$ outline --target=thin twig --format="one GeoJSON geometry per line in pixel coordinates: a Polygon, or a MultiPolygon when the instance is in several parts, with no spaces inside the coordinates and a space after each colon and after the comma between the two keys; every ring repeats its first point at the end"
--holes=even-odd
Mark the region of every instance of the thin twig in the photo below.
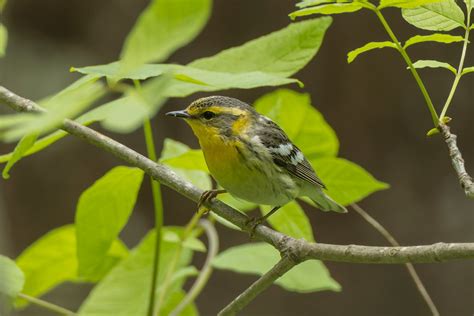
{"type": "Polygon", "coordinates": [[[443,136],[448,147],[449,153],[451,158],[452,164],[456,172],[459,181],[464,191],[466,196],[470,198],[474,198],[474,184],[473,180],[466,170],[465,167],[461,152],[457,145],[457,136],[451,133],[448,125],[440,123],[438,128],[443,136]]]}
{"type": "Polygon", "coordinates": [[[212,273],[213,269],[212,265],[212,261],[218,253],[219,247],[219,239],[216,230],[214,226],[210,221],[204,219],[199,222],[199,224],[204,230],[206,234],[208,241],[208,251],[206,259],[204,264],[196,280],[189,291],[185,297],[174,310],[170,314],[170,316],[178,316],[188,305],[194,301],[201,292],[207,283],[212,273]]]}
{"type": "MultiPolygon", "coordinates": [[[[205,203],[214,213],[224,218],[248,233],[252,232],[256,239],[269,243],[281,252],[288,252],[299,261],[314,259],[332,261],[356,263],[401,264],[409,262],[416,263],[428,263],[467,259],[474,259],[474,243],[438,243],[431,245],[403,247],[383,247],[348,245],[338,245],[318,243],[310,243],[304,240],[299,240],[292,238],[263,225],[254,226],[250,223],[248,216],[218,200],[214,199],[205,203]]],[[[111,153],[123,161],[143,170],[146,174],[191,200],[197,202],[204,191],[180,177],[169,168],[162,164],[153,161],[120,143],[92,129],[73,121],[65,119],[62,128],[69,133],[78,137],[95,146],[111,153]]],[[[0,85],[0,102],[5,104],[15,109],[26,111],[22,106],[26,99],[16,95],[0,85]]]]}
{"type": "Polygon", "coordinates": [[[27,301],[32,304],[39,306],[45,309],[47,309],[58,314],[63,315],[73,316],[77,314],[67,309],[57,305],[29,295],[22,293],[18,293],[18,297],[27,301]]]}
{"type": "MultiPolygon", "coordinates": [[[[405,265],[419,292],[425,301],[434,316],[440,316],[439,312],[437,308],[425,287],[414,267],[412,263],[406,263],[405,265]]],[[[381,234],[391,245],[396,247],[400,247],[400,245],[394,237],[376,220],[361,207],[357,204],[351,204],[352,208],[365,220],[381,234]]]]}
{"type": "Polygon", "coordinates": [[[262,292],[272,285],[275,281],[295,266],[297,263],[285,255],[281,259],[274,267],[262,276],[223,309],[218,313],[218,316],[230,316],[235,315],[244,308],[252,301],[262,292]]]}

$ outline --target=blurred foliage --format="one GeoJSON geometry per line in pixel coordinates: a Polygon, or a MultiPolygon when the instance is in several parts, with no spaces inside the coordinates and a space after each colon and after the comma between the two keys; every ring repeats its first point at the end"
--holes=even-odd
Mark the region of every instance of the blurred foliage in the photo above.
{"type": "MultiPolygon", "coordinates": [[[[2,175],[8,179],[12,167],[22,158],[41,151],[68,134],[57,129],[66,117],[87,125],[99,122],[107,131],[130,133],[141,127],[144,121],[157,115],[168,98],[188,96],[195,93],[287,85],[302,82],[292,77],[317,54],[332,17],[321,17],[293,23],[282,29],[252,40],[239,46],[226,49],[215,55],[198,59],[186,65],[164,63],[173,52],[191,42],[203,29],[209,18],[212,5],[211,0],[153,0],[140,16],[124,42],[120,60],[103,65],[70,68],[84,76],[60,92],[38,103],[48,112],[5,115],[0,117],[0,139],[6,142],[19,141],[13,152],[0,156],[0,163],[7,163],[2,175]],[[113,93],[116,98],[103,104],[102,97],[113,93]]],[[[195,227],[198,217],[194,216],[186,227],[165,227],[162,234],[158,280],[156,288],[151,288],[155,231],[148,232],[141,242],[129,251],[118,237],[132,214],[143,179],[143,170],[121,166],[111,170],[82,193],[77,206],[75,224],[56,228],[37,240],[18,257],[16,263],[0,255],[0,278],[9,280],[0,284],[0,299],[13,300],[20,291],[36,297],[67,281],[97,283],[79,310],[79,315],[146,315],[150,293],[157,298],[159,311],[164,315],[169,314],[186,295],[182,285],[199,273],[192,265],[193,251],[206,251],[206,247],[198,238],[202,232],[195,227]]],[[[389,187],[358,165],[338,156],[340,143],[335,132],[311,103],[310,95],[286,89],[279,89],[264,95],[254,102],[255,109],[276,122],[303,152],[327,187],[327,194],[340,203],[346,205],[359,201],[378,191],[389,187]]],[[[381,12],[387,8],[398,8],[407,22],[423,30],[443,32],[464,28],[466,36],[438,33],[416,35],[401,43],[397,41],[370,42],[348,53],[348,63],[352,62],[361,54],[379,48],[394,48],[405,57],[407,47],[430,42],[446,44],[463,43],[464,51],[469,37],[471,2],[466,3],[466,16],[455,0],[405,0],[357,1],[306,0],[297,4],[298,9],[290,14],[291,18],[320,14],[325,15],[371,10],[377,14],[387,31],[391,31],[381,12]]],[[[211,189],[212,181],[201,150],[191,148],[175,140],[165,139],[159,161],[202,190],[211,189]]],[[[263,275],[279,260],[278,252],[267,244],[254,243],[230,248],[218,255],[213,262],[214,267],[239,273],[263,275]]],[[[341,287],[332,277],[322,262],[308,261],[297,266],[276,282],[286,290],[304,293],[325,290],[340,291],[341,287]]],[[[271,217],[268,222],[277,230],[294,237],[314,241],[315,237],[311,224],[299,202],[292,201],[271,217]]],[[[454,73],[458,81],[463,74],[474,72],[474,67],[454,67],[442,61],[422,60],[412,63],[408,60],[407,65],[413,70],[426,67],[447,68],[454,73]]],[[[236,199],[227,194],[222,196],[222,200],[242,211],[254,209],[258,205],[236,199]]],[[[0,57],[4,52],[7,30],[0,24],[0,57]]],[[[192,303],[182,315],[198,315],[197,307],[192,303]]],[[[213,214],[218,222],[234,229],[238,228],[213,214]]],[[[445,114],[450,103],[449,97],[441,116],[445,114]]],[[[263,215],[270,210],[266,207],[259,207],[263,215]]],[[[17,300],[17,306],[25,306],[25,301],[17,300]]],[[[0,10],[5,2],[0,0],[0,10]]]]}

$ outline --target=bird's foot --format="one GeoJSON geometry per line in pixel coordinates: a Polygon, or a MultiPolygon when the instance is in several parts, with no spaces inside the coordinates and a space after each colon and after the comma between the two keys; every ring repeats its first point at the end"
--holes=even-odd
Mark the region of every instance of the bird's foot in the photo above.
{"type": "Polygon", "coordinates": [[[252,217],[247,220],[245,224],[248,228],[249,226],[249,236],[250,240],[252,240],[255,234],[255,230],[258,225],[260,225],[265,222],[266,218],[267,217],[262,216],[260,217],[252,217]]]}
{"type": "MultiPolygon", "coordinates": [[[[198,211],[205,207],[204,204],[210,201],[215,198],[220,194],[228,192],[226,190],[218,189],[216,190],[208,190],[203,192],[198,202],[198,211]]],[[[206,213],[210,210],[206,208],[206,213]]]]}

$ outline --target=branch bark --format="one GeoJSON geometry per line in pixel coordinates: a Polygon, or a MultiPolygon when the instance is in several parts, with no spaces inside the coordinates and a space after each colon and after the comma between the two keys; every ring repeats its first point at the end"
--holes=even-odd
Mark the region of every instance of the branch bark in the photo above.
{"type": "Polygon", "coordinates": [[[467,172],[465,168],[465,163],[460,150],[457,145],[457,136],[451,133],[448,125],[444,124],[439,124],[438,128],[443,136],[448,147],[449,152],[451,159],[453,167],[455,170],[459,181],[467,197],[474,199],[474,183],[472,178],[467,172]]]}
{"type": "MultiPolygon", "coordinates": [[[[474,259],[474,243],[439,243],[430,245],[403,247],[384,247],[349,245],[338,245],[318,243],[310,243],[302,239],[298,240],[283,234],[263,225],[258,225],[253,232],[256,239],[269,243],[282,253],[291,255],[297,262],[312,259],[331,261],[355,263],[400,264],[409,262],[416,263],[427,263],[468,259],[474,259]]],[[[120,143],[90,128],[68,119],[63,122],[62,129],[69,133],[82,139],[88,143],[109,152],[121,160],[141,169],[148,175],[191,200],[197,202],[204,191],[181,178],[169,168],[164,165],[153,161],[120,143]]],[[[206,204],[213,212],[234,224],[246,232],[250,233],[253,227],[248,222],[248,216],[218,200],[214,199],[206,204]]],[[[34,102],[18,96],[0,85],[0,102],[19,112],[37,112],[44,111],[34,102]]]]}
{"type": "MultiPolygon", "coordinates": [[[[241,295],[243,298],[233,304],[241,309],[271,284],[281,275],[293,267],[295,263],[313,259],[329,261],[356,263],[386,264],[427,263],[466,259],[474,259],[474,243],[439,243],[431,245],[403,247],[382,247],[351,245],[339,245],[316,243],[310,243],[302,239],[298,240],[271,229],[263,225],[258,225],[254,230],[246,215],[227,205],[218,200],[213,200],[204,204],[215,213],[249,233],[253,231],[255,238],[268,243],[275,247],[282,254],[283,258],[279,263],[241,295]]],[[[78,137],[95,146],[111,153],[118,158],[142,170],[154,179],[167,186],[193,201],[197,202],[203,191],[184,180],[163,164],[157,163],[116,141],[92,129],[71,120],[67,119],[63,121],[62,129],[69,133],[78,137]]],[[[23,98],[0,86],[0,102],[5,104],[17,111],[24,112],[40,112],[45,111],[30,100],[23,98]]]]}

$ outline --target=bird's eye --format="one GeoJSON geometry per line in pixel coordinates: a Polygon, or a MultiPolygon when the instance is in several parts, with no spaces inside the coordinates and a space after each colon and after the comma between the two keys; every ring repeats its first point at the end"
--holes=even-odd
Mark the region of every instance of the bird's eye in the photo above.
{"type": "Polygon", "coordinates": [[[205,111],[202,115],[206,120],[209,120],[216,116],[217,115],[213,112],[209,111],[205,111]]]}

